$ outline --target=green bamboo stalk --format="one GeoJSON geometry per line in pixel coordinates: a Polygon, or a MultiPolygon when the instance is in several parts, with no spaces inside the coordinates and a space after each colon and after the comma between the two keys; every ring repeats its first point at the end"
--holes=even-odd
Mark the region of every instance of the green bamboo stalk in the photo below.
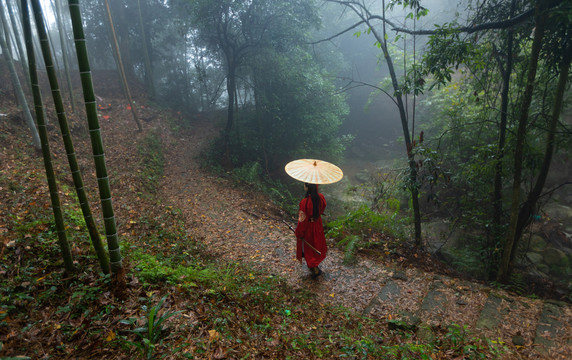
{"type": "Polygon", "coordinates": [[[44,163],[49,189],[52,206],[58,238],[59,245],[62,252],[66,272],[74,272],[73,260],[68,241],[65,232],[65,228],[56,179],[51,159],[51,155],[48,136],[44,114],[40,88],[37,75],[35,58],[32,40],[32,36],[28,8],[25,0],[22,0],[22,13],[24,21],[24,32],[26,47],[28,54],[28,63],[35,108],[36,116],[41,144],[44,163]]]}
{"type": "Polygon", "coordinates": [[[12,57],[4,36],[3,25],[7,23],[4,11],[0,10],[0,49],[2,49],[2,53],[6,60],[9,70],[12,82],[14,86],[17,98],[20,105],[27,125],[31,132],[34,147],[39,151],[42,147],[38,132],[32,116],[28,107],[28,103],[25,96],[13,62],[12,57]]]}
{"type": "Polygon", "coordinates": [[[106,252],[90,208],[88,199],[84,188],[84,184],[81,172],[78,163],[69,127],[55,68],[53,61],[46,28],[40,5],[39,0],[31,0],[32,7],[45,65],[51,89],[52,95],[63,140],[74,184],[80,205],[88,231],[102,270],[104,274],[109,274],[109,263],[106,252]]]}
{"type": "Polygon", "coordinates": [[[86,43],[79,4],[79,0],[68,0],[68,4],[70,12],[78,62],[84,96],[85,105],[94,159],[102,209],[110,259],[110,268],[115,282],[120,283],[125,282],[125,277],[120,250],[109,182],[105,160],[104,149],[97,112],[96,101],[93,86],[86,43]]]}

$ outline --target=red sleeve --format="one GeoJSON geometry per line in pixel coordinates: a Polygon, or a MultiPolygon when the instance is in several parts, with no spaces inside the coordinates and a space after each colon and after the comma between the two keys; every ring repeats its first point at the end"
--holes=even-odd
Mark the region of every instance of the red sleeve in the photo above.
{"type": "Polygon", "coordinates": [[[306,211],[306,206],[307,198],[303,198],[305,199],[302,199],[299,205],[298,218],[298,223],[296,229],[295,234],[297,238],[302,238],[305,234],[308,222],[308,217],[306,211]]]}

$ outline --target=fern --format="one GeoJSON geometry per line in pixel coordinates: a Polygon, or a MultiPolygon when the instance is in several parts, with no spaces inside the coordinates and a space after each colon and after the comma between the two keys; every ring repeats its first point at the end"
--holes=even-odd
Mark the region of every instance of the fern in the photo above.
{"type": "Polygon", "coordinates": [[[351,235],[346,237],[337,244],[343,246],[345,245],[343,264],[347,265],[355,265],[357,262],[356,254],[358,245],[361,240],[360,236],[355,235],[351,235]]]}

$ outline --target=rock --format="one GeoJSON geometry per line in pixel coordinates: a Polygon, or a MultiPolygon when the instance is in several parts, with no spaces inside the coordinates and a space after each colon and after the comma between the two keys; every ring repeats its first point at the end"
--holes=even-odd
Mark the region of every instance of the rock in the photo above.
{"type": "Polygon", "coordinates": [[[456,258],[456,256],[452,250],[452,248],[446,247],[442,247],[437,253],[438,257],[442,259],[445,263],[450,264],[452,264],[456,258]]]}
{"type": "Polygon", "coordinates": [[[392,278],[396,280],[408,281],[408,279],[404,271],[398,271],[393,274],[392,278]]]}
{"type": "Polygon", "coordinates": [[[389,320],[387,321],[389,330],[397,330],[412,331],[416,329],[416,325],[408,323],[408,322],[401,320],[389,320]]]}
{"type": "Polygon", "coordinates": [[[532,251],[526,253],[526,257],[533,265],[538,266],[538,264],[541,264],[543,260],[543,255],[536,252],[532,252],[532,251]]]}
{"type": "Polygon", "coordinates": [[[543,250],[547,247],[547,243],[545,239],[542,237],[538,235],[532,235],[530,241],[530,250],[537,252],[541,252],[543,250]]]}
{"type": "Polygon", "coordinates": [[[549,266],[543,263],[539,263],[541,264],[537,264],[536,267],[539,272],[545,276],[548,276],[549,272],[550,274],[550,270],[549,266]]]}
{"type": "Polygon", "coordinates": [[[544,262],[550,266],[550,265],[561,266],[566,266],[568,262],[567,254],[561,250],[554,248],[548,248],[543,251],[542,255],[543,255],[544,262]]]}
{"type": "Polygon", "coordinates": [[[522,336],[518,335],[516,335],[512,337],[512,341],[514,345],[519,346],[524,346],[526,342],[525,343],[525,339],[522,336]]]}
{"type": "Polygon", "coordinates": [[[465,300],[461,299],[457,299],[456,302],[457,305],[462,305],[460,306],[468,305],[468,304],[465,300]]]}
{"type": "Polygon", "coordinates": [[[544,210],[548,217],[554,220],[559,221],[563,221],[567,220],[572,219],[572,208],[567,206],[562,205],[560,204],[552,203],[545,206],[544,210]]]}
{"type": "Polygon", "coordinates": [[[435,340],[435,336],[430,326],[426,325],[424,325],[419,327],[416,333],[417,337],[422,341],[426,343],[429,343],[435,340]]]}

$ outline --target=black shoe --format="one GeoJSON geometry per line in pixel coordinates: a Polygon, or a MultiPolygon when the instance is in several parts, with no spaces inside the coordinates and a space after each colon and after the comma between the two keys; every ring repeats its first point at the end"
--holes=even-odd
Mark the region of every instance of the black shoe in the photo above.
{"type": "Polygon", "coordinates": [[[311,275],[312,279],[316,279],[318,277],[322,274],[322,271],[318,268],[320,267],[315,267],[310,269],[311,273],[311,275]]]}

